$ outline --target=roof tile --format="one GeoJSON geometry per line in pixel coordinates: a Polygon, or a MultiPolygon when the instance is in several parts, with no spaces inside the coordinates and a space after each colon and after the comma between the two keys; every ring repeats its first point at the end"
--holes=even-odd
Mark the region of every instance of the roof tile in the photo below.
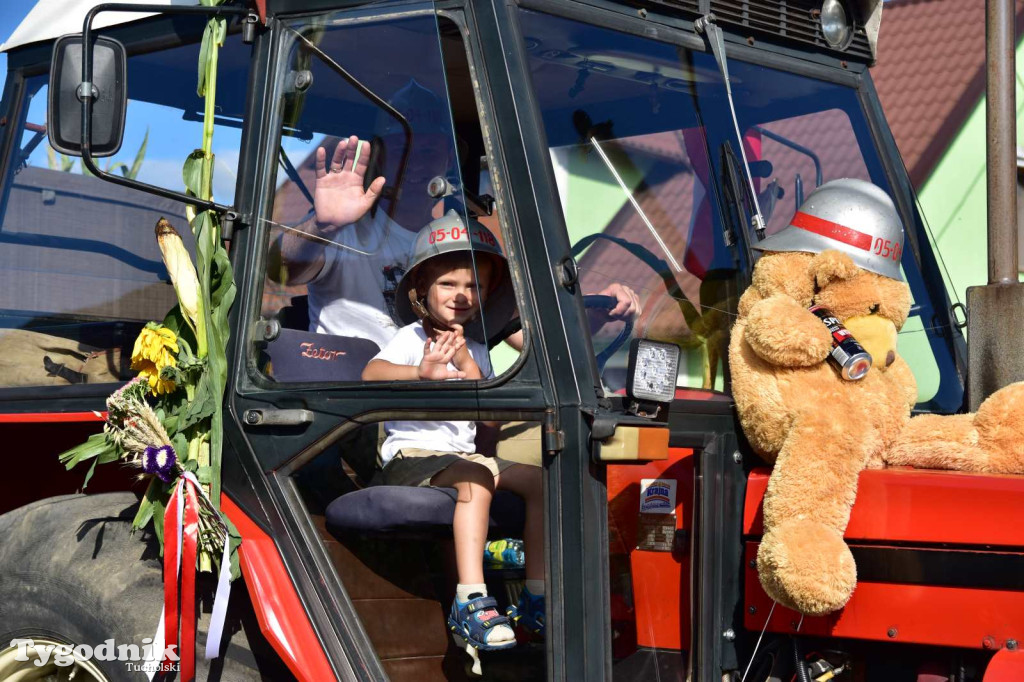
{"type": "MultiPolygon", "coordinates": [[[[984,92],[985,28],[985,3],[980,1],[948,0],[889,0],[885,5],[880,33],[878,62],[872,70],[872,76],[890,126],[915,186],[922,185],[984,92]]],[[[1017,0],[1017,33],[1019,37],[1024,16],[1024,0],[1017,0]]]]}

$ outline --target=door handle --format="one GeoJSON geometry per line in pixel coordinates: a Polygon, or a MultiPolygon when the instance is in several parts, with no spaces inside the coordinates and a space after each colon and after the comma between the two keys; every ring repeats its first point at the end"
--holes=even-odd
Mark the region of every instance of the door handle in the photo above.
{"type": "Polygon", "coordinates": [[[250,409],[245,411],[244,416],[245,425],[262,427],[277,426],[298,426],[312,423],[314,419],[314,412],[303,409],[280,409],[271,408],[267,409],[250,409]]]}

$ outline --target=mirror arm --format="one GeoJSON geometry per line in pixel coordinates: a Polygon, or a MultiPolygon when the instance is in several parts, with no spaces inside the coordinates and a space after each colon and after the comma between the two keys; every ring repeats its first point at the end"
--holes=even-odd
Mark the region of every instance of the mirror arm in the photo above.
{"type": "Polygon", "coordinates": [[[82,42],[83,47],[82,62],[82,80],[77,94],[82,103],[81,158],[85,167],[100,179],[195,206],[198,211],[208,210],[223,214],[235,210],[230,207],[172,190],[108,173],[100,169],[91,155],[92,117],[92,104],[98,93],[92,83],[92,53],[91,48],[93,33],[92,25],[95,15],[105,11],[217,16],[221,15],[247,17],[253,12],[245,8],[221,6],[214,7],[137,4],[104,3],[91,8],[83,21],[82,42]]]}

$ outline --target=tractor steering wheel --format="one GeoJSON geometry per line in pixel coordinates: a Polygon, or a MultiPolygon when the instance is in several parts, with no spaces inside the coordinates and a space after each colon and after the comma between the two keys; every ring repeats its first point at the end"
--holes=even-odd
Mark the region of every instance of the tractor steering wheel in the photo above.
{"type": "MultiPolygon", "coordinates": [[[[623,327],[612,342],[595,356],[599,376],[603,373],[605,364],[623,345],[631,336],[634,325],[633,318],[622,319],[623,327]]],[[[618,301],[613,295],[583,295],[583,301],[585,308],[597,308],[610,311],[618,305],[618,301]]],[[[494,347],[509,336],[521,330],[522,326],[521,319],[517,317],[504,326],[499,332],[490,338],[488,345],[489,349],[494,347]]]]}
{"type": "MultiPolygon", "coordinates": [[[[616,338],[595,356],[599,376],[603,375],[605,364],[631,337],[634,325],[633,317],[622,319],[623,326],[616,338]]],[[[593,294],[595,295],[583,295],[583,300],[585,308],[598,308],[610,311],[618,305],[618,301],[614,296],[593,294]]]]}

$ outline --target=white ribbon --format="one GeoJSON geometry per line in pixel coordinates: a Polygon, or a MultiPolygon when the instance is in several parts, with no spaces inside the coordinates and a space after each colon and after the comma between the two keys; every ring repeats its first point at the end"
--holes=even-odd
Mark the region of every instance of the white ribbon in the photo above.
{"type": "MultiPolygon", "coordinates": [[[[225,531],[223,544],[224,548],[218,576],[218,583],[215,596],[204,654],[205,659],[218,658],[231,590],[230,575],[230,534],[225,531]]],[[[153,639],[153,653],[155,660],[148,661],[144,667],[148,680],[152,681],[162,659],[164,647],[164,609],[162,608],[156,632],[153,639]]],[[[184,502],[183,498],[184,480],[179,480],[174,493],[178,498],[176,525],[177,547],[177,560],[176,575],[180,575],[182,556],[183,524],[184,502]]],[[[189,480],[208,503],[209,498],[197,479],[191,472],[184,472],[180,478],[189,480]]]]}

